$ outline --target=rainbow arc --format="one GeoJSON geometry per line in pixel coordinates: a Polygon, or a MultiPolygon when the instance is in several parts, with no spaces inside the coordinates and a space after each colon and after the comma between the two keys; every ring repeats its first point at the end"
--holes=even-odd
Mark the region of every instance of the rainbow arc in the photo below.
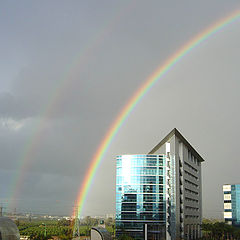
{"type": "MultiPolygon", "coordinates": [[[[225,27],[231,24],[236,21],[240,18],[240,10],[235,11],[228,16],[218,21],[197,35],[192,39],[180,48],[178,51],[165,61],[165,63],[158,68],[140,87],[134,94],[120,112],[105,135],[92,159],[89,167],[85,176],[78,195],[77,199],[78,211],[77,210],[78,217],[81,215],[84,204],[92,182],[98,167],[102,160],[111,143],[123,124],[124,124],[127,118],[137,105],[140,101],[147,93],[166,73],[172,69],[177,62],[178,62],[191,51],[204,41],[205,41],[225,27]]],[[[72,214],[75,215],[75,213],[72,214]]]]}

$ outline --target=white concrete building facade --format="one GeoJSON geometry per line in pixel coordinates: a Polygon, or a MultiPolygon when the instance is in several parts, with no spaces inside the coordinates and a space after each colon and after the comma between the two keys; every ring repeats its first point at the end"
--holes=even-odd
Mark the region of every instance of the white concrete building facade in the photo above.
{"type": "Polygon", "coordinates": [[[166,239],[197,239],[201,237],[202,209],[202,188],[201,169],[201,165],[204,160],[198,153],[176,128],[175,128],[156,146],[148,154],[166,154],[169,162],[169,174],[168,188],[167,215],[167,234],[166,239]]]}

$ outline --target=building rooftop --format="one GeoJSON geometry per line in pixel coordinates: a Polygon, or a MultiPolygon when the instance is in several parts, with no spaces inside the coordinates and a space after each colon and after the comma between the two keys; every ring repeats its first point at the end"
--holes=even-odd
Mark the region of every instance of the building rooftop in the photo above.
{"type": "Polygon", "coordinates": [[[19,230],[18,229],[15,223],[10,219],[6,217],[0,217],[0,239],[3,240],[19,240],[20,238],[19,230]]]}
{"type": "Polygon", "coordinates": [[[99,239],[106,240],[112,240],[111,235],[105,228],[98,227],[98,228],[93,227],[91,230],[91,240],[95,240],[99,239]],[[93,234],[93,232],[97,233],[98,234],[93,234]]]}
{"type": "Polygon", "coordinates": [[[172,136],[176,135],[192,152],[194,156],[200,160],[202,163],[204,160],[200,155],[191,145],[183,136],[175,127],[164,139],[160,141],[161,142],[157,144],[149,153],[149,154],[153,154],[164,144],[170,140],[172,136]]]}

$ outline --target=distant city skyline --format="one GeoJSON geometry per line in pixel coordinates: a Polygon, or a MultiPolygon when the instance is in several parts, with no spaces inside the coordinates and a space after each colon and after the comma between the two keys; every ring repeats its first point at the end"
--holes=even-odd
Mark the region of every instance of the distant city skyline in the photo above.
{"type": "MultiPolygon", "coordinates": [[[[2,11],[0,24],[2,31],[0,42],[0,47],[3,57],[0,61],[1,70],[0,113],[0,148],[1,152],[0,187],[0,202],[23,211],[49,212],[67,215],[71,214],[85,173],[99,144],[120,110],[136,90],[165,60],[190,39],[213,23],[240,8],[239,2],[221,0],[194,2],[184,1],[178,2],[150,1],[123,1],[115,3],[108,1],[79,2],[71,0],[67,2],[54,0],[37,2],[12,0],[0,2],[2,11]],[[28,152],[30,145],[32,150],[28,152]]],[[[239,182],[237,170],[240,165],[236,154],[239,116],[238,107],[239,97],[238,64],[240,31],[239,27],[240,21],[236,21],[199,46],[181,61],[156,84],[131,114],[105,155],[102,163],[99,167],[83,210],[83,215],[101,215],[115,212],[114,156],[121,153],[133,154],[139,152],[147,152],[152,145],[175,127],[184,133],[206,160],[203,170],[203,217],[223,218],[223,206],[222,185],[227,182],[239,182]]]]}

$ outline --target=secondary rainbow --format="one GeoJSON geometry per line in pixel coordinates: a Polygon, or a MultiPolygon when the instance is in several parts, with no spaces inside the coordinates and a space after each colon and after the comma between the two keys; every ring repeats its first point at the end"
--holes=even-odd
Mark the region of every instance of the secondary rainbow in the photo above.
{"type": "Polygon", "coordinates": [[[72,87],[74,86],[74,81],[79,78],[75,78],[76,73],[80,73],[82,69],[86,69],[85,68],[91,60],[91,58],[101,43],[103,43],[108,36],[113,32],[117,24],[128,14],[135,8],[137,2],[136,0],[128,3],[123,6],[123,8],[120,8],[116,15],[115,15],[100,28],[99,29],[94,38],[90,39],[90,41],[84,46],[82,46],[81,51],[76,54],[73,58],[71,62],[63,69],[62,76],[59,81],[56,87],[54,87],[51,95],[48,101],[46,107],[44,104],[40,112],[36,122],[31,135],[25,145],[17,163],[16,162],[17,168],[16,166],[17,172],[13,178],[9,188],[9,198],[8,207],[11,209],[16,208],[20,193],[24,184],[26,172],[28,172],[35,157],[35,154],[38,150],[39,146],[43,140],[45,135],[44,133],[44,129],[48,122],[48,119],[58,107],[58,106],[61,101],[63,96],[71,92],[72,87]]]}
{"type": "Polygon", "coordinates": [[[140,87],[134,94],[120,112],[109,129],[99,146],[91,161],[91,163],[85,176],[78,195],[77,200],[77,212],[74,212],[73,215],[79,217],[81,214],[85,200],[94,176],[99,165],[103,157],[112,141],[127,118],[134,109],[139,102],[146,94],[158,80],[159,80],[180,60],[194,48],[214,34],[219,31],[226,26],[234,22],[240,18],[240,10],[235,11],[228,16],[220,20],[203,31],[201,32],[188,42],[184,45],[178,51],[165,61],[165,63],[158,68],[140,87]]]}

